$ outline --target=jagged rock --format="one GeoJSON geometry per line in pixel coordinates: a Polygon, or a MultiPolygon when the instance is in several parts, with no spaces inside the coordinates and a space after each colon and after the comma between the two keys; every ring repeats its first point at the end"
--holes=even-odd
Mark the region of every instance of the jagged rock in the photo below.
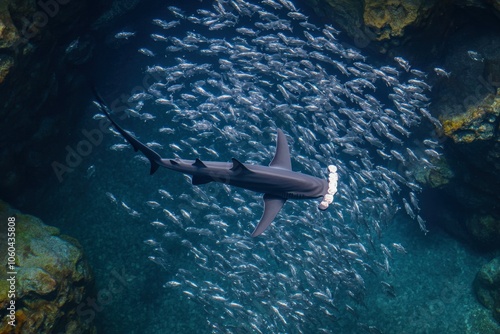
{"type": "MultiPolygon", "coordinates": [[[[61,234],[57,228],[46,225],[36,217],[23,214],[11,208],[5,203],[0,200],[0,221],[7,222],[7,217],[15,217],[16,279],[16,324],[15,329],[8,324],[8,314],[6,309],[10,299],[4,291],[8,291],[8,283],[4,278],[0,283],[0,317],[2,321],[0,328],[0,333],[4,334],[11,333],[97,333],[94,325],[78,315],[78,305],[83,302],[93,287],[93,277],[80,245],[75,239],[61,234]]],[[[6,266],[2,265],[0,269],[0,277],[7,277],[6,266]]],[[[7,240],[7,230],[3,229],[0,233],[2,240],[7,240]]],[[[7,264],[7,253],[1,262],[7,264]]]]}
{"type": "Polygon", "coordinates": [[[483,98],[472,95],[480,101],[466,108],[464,112],[456,112],[448,114],[444,113],[440,118],[443,124],[444,134],[453,140],[453,147],[457,154],[456,158],[460,161],[462,172],[458,174],[463,183],[467,184],[469,189],[462,192],[455,191],[455,195],[460,195],[461,202],[469,207],[499,213],[500,209],[497,204],[500,199],[500,195],[497,190],[500,184],[500,90],[495,94],[488,94],[483,98]],[[479,201],[483,203],[481,206],[479,201]]]}
{"type": "Polygon", "coordinates": [[[421,184],[433,188],[440,188],[450,183],[450,182],[455,176],[455,175],[448,162],[445,156],[443,156],[438,159],[433,159],[434,168],[429,168],[424,166],[418,165],[411,166],[412,172],[415,176],[416,180],[421,184]]]}
{"type": "Polygon", "coordinates": [[[481,304],[492,311],[496,320],[500,323],[500,257],[498,257],[483,266],[482,267],[477,274],[473,286],[477,298],[481,304]]]}
{"type": "Polygon", "coordinates": [[[466,227],[469,233],[474,237],[478,244],[485,248],[493,248],[499,244],[500,244],[500,220],[490,215],[486,215],[474,214],[466,220],[466,227]]]}
{"type": "Polygon", "coordinates": [[[408,1],[404,0],[369,0],[365,1],[359,0],[354,1],[338,0],[305,0],[319,16],[323,16],[343,30],[353,41],[356,47],[363,48],[375,42],[375,48],[381,52],[387,52],[390,47],[386,42],[396,45],[407,39],[406,32],[410,29],[414,30],[427,26],[432,22],[434,34],[444,32],[446,23],[442,20],[432,20],[432,16],[438,16],[443,5],[433,1],[423,0],[408,1]]]}
{"type": "MultiPolygon", "coordinates": [[[[475,141],[490,140],[499,141],[496,137],[496,133],[499,128],[498,121],[500,114],[500,89],[494,94],[488,94],[474,105],[468,107],[463,113],[443,115],[441,117],[444,133],[448,137],[452,138],[455,143],[471,144],[475,141]]],[[[494,74],[499,76],[500,72],[494,74]]],[[[495,159],[500,156],[495,155],[495,159]]]]}
{"type": "Polygon", "coordinates": [[[3,82],[9,73],[14,64],[13,58],[9,56],[1,55],[0,56],[0,84],[3,82]]]}
{"type": "MultiPolygon", "coordinates": [[[[341,0],[305,0],[315,10],[318,15],[327,17],[329,21],[333,22],[341,27],[355,42],[357,47],[365,47],[373,41],[383,41],[397,39],[402,40],[406,37],[405,33],[410,30],[427,29],[432,27],[424,39],[434,36],[440,36],[448,33],[454,23],[454,17],[449,13],[454,13],[455,7],[488,9],[500,17],[500,5],[498,0],[482,1],[465,0],[450,2],[442,2],[426,0],[357,0],[353,1],[341,0]]],[[[386,50],[384,45],[379,51],[386,50]]]]}
{"type": "MultiPolygon", "coordinates": [[[[13,22],[11,11],[12,1],[0,1],[0,78],[0,84],[2,84],[15,64],[15,58],[8,56],[2,53],[14,54],[16,53],[23,54],[24,51],[22,43],[22,35],[13,22]]],[[[17,8],[23,8],[22,14],[25,18],[30,14],[32,14],[36,7],[35,2],[17,1],[17,8]]]]}
{"type": "Polygon", "coordinates": [[[426,20],[436,3],[423,0],[414,1],[396,0],[385,0],[387,1],[374,0],[364,1],[364,11],[363,16],[365,25],[371,29],[376,35],[376,40],[383,40],[403,36],[406,28],[420,25],[421,21],[426,20]]]}
{"type": "Polygon", "coordinates": [[[474,26],[467,26],[449,41],[450,47],[443,66],[446,70],[451,72],[450,78],[438,78],[433,90],[435,97],[431,108],[434,115],[438,116],[443,126],[443,134],[445,141],[446,154],[455,176],[449,184],[444,187],[445,196],[449,197],[448,202],[455,201],[448,209],[456,211],[458,205],[461,215],[448,215],[454,219],[444,225],[449,225],[448,231],[461,230],[464,234],[463,239],[482,249],[496,249],[500,248],[498,225],[500,194],[498,190],[500,186],[500,75],[500,39],[497,34],[478,29],[474,26]]]}

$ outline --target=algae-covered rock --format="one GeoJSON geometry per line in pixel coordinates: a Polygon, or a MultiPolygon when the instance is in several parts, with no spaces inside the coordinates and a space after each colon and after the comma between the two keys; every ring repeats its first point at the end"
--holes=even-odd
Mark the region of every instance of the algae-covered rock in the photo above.
{"type": "MultiPolygon", "coordinates": [[[[0,221],[7,222],[9,217],[13,217],[15,221],[15,263],[13,268],[0,267],[0,277],[15,277],[15,328],[9,324],[10,318],[6,307],[12,302],[7,291],[12,290],[10,282],[4,279],[0,283],[0,317],[2,321],[0,328],[0,334],[19,333],[95,333],[95,326],[86,319],[81,319],[77,311],[78,305],[82,303],[93,287],[93,277],[80,245],[75,239],[60,234],[57,228],[46,225],[38,218],[23,214],[11,208],[5,203],[0,201],[0,221]]],[[[7,240],[7,230],[5,227],[0,233],[1,240],[7,240]]],[[[2,251],[2,263],[7,263],[8,254],[2,251]]]]}
{"type": "Polygon", "coordinates": [[[383,1],[377,0],[369,0],[364,2],[364,11],[363,16],[365,25],[371,28],[376,34],[376,39],[379,40],[389,39],[393,37],[400,37],[404,35],[404,32],[407,27],[416,26],[422,21],[427,18],[435,3],[423,0],[406,1],[408,0],[387,0],[383,1]]]}
{"type": "MultiPolygon", "coordinates": [[[[305,0],[315,11],[318,15],[327,17],[330,22],[338,26],[352,39],[357,47],[367,47],[371,42],[383,42],[398,39],[406,38],[406,31],[423,27],[430,21],[430,17],[436,13],[439,6],[435,1],[421,0],[357,0],[353,1],[343,0],[305,0]]],[[[380,51],[387,51],[385,46],[381,43],[379,43],[380,51]]]]}
{"type": "MultiPolygon", "coordinates": [[[[0,3],[0,84],[2,84],[14,66],[15,61],[12,56],[8,56],[4,53],[11,54],[22,53],[23,50],[20,48],[22,39],[22,35],[15,25],[14,25],[11,13],[11,2],[3,0],[0,3]]],[[[31,3],[29,8],[25,9],[23,14],[25,16],[35,10],[35,3],[31,3]]],[[[18,1],[18,4],[27,2],[25,1],[18,1]]]]}
{"type": "Polygon", "coordinates": [[[6,49],[16,44],[20,37],[20,35],[16,27],[14,26],[9,8],[9,1],[0,1],[0,49],[6,49]]]}
{"type": "Polygon", "coordinates": [[[12,57],[3,55],[0,55],[0,84],[3,82],[9,73],[14,64],[12,57]]]}
{"type": "Polygon", "coordinates": [[[427,30],[424,40],[439,36],[441,42],[443,34],[448,34],[450,29],[454,29],[453,25],[457,23],[453,16],[457,8],[470,8],[491,11],[500,16],[498,0],[490,1],[474,1],[466,0],[443,2],[427,0],[305,0],[315,10],[318,15],[327,17],[329,21],[341,27],[360,47],[364,47],[372,41],[384,41],[388,40],[413,38],[406,33],[427,30]]]}
{"type": "Polygon", "coordinates": [[[488,310],[482,309],[476,309],[467,315],[466,324],[467,325],[465,334],[500,334],[500,324],[495,321],[491,316],[488,310]]]}
{"type": "Polygon", "coordinates": [[[431,188],[440,188],[448,184],[453,179],[455,175],[448,162],[444,155],[438,158],[433,158],[432,162],[434,166],[433,169],[423,165],[415,165],[411,166],[412,172],[415,176],[416,180],[421,184],[431,188]]]}
{"type": "MultiPolygon", "coordinates": [[[[480,100],[477,104],[470,106],[462,113],[454,114],[442,115],[441,119],[443,126],[443,130],[445,135],[453,139],[455,143],[463,143],[468,144],[480,140],[496,140],[495,135],[499,128],[498,121],[500,114],[500,90],[495,94],[489,94],[480,100]]],[[[500,70],[495,74],[500,74],[500,70]]]]}
{"type": "Polygon", "coordinates": [[[493,248],[500,244],[500,220],[491,215],[482,214],[474,214],[466,220],[466,227],[469,232],[474,238],[478,244],[485,248],[493,248]]]}
{"type": "Polygon", "coordinates": [[[483,266],[482,267],[477,274],[473,285],[476,296],[480,303],[492,311],[494,317],[500,324],[500,257],[498,257],[483,266]]]}

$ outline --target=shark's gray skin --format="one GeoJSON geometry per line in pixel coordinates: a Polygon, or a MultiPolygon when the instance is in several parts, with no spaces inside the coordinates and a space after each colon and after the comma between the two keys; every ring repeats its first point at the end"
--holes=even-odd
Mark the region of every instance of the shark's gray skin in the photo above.
{"type": "Polygon", "coordinates": [[[268,228],[284,204],[289,199],[309,199],[323,197],[328,191],[328,181],[323,179],[297,172],[292,171],[290,153],[286,137],[280,129],[277,130],[277,143],[275,155],[269,166],[244,164],[233,158],[231,163],[227,162],[216,162],[196,160],[172,159],[164,159],[156,152],[144,144],[117,124],[110,115],[111,111],[100,96],[96,93],[99,108],[103,111],[116,129],[133,147],[135,151],[141,151],[149,160],[151,164],[150,174],[154,173],[160,166],[192,176],[192,185],[198,185],[213,182],[219,182],[257,192],[263,193],[264,211],[260,221],[253,232],[252,237],[258,236],[268,228]]]}

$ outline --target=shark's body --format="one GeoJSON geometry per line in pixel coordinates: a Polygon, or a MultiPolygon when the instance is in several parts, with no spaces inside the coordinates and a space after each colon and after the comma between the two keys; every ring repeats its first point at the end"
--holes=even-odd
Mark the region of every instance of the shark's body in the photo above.
{"type": "Polygon", "coordinates": [[[213,182],[219,182],[264,194],[264,212],[259,223],[252,234],[253,238],[266,230],[288,199],[310,199],[325,196],[328,192],[329,184],[327,180],[297,172],[292,171],[290,154],[288,144],[284,133],[278,129],[276,150],[275,155],[269,166],[245,164],[233,158],[232,163],[195,160],[173,159],[165,159],[122,128],[114,121],[110,114],[110,110],[100,96],[96,94],[100,109],[104,112],[112,124],[117,130],[133,147],[135,151],[140,151],[150,160],[152,175],[160,166],[192,176],[192,185],[198,185],[213,182]]]}

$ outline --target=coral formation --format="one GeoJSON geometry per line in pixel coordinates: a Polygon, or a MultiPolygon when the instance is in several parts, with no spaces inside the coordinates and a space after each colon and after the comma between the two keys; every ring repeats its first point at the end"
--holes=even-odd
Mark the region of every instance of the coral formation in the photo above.
{"type": "MultiPolygon", "coordinates": [[[[0,201],[0,220],[6,222],[8,217],[15,217],[15,237],[16,291],[16,320],[15,333],[95,333],[94,325],[78,315],[78,305],[83,302],[93,286],[93,277],[78,241],[70,237],[61,234],[57,228],[46,225],[38,218],[23,214],[11,208],[4,202],[0,201]]],[[[10,300],[7,293],[0,293],[0,316],[3,320],[0,326],[0,333],[11,333],[13,328],[6,320],[8,316],[6,308],[10,300]]],[[[0,292],[8,291],[7,281],[3,279],[0,283],[0,292]]],[[[5,266],[0,266],[0,277],[7,277],[7,272],[5,266]]],[[[2,240],[7,239],[5,230],[0,232],[2,240]]],[[[7,252],[4,257],[2,262],[7,264],[7,252]]]]}

